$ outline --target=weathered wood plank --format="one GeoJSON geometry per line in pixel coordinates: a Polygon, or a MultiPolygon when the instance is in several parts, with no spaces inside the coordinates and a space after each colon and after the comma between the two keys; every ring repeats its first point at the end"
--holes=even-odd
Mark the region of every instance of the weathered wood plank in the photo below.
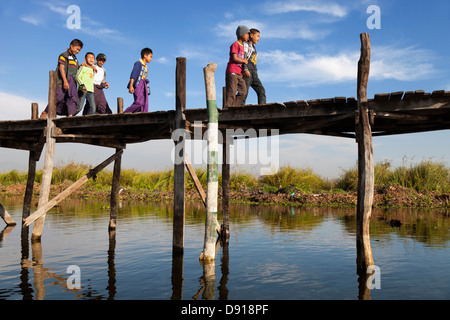
{"type": "Polygon", "coordinates": [[[389,100],[392,101],[400,101],[402,98],[404,92],[403,91],[399,91],[397,92],[392,92],[389,97],[389,100]]]}
{"type": "Polygon", "coordinates": [[[5,222],[8,226],[13,226],[17,224],[8,212],[3,206],[4,205],[0,204],[0,216],[5,222]]]}

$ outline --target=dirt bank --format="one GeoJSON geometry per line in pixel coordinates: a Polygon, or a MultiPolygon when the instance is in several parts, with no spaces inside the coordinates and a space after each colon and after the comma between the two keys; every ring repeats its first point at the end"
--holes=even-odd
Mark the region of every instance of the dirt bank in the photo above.
{"type": "MultiPolygon", "coordinates": [[[[233,191],[230,192],[230,197],[232,202],[248,203],[271,204],[275,203],[291,205],[316,206],[351,207],[356,206],[357,198],[356,192],[334,192],[314,194],[312,193],[292,192],[288,190],[279,190],[275,193],[269,193],[261,190],[251,191],[244,190],[239,192],[233,191]]],[[[450,207],[450,193],[424,192],[419,192],[396,185],[392,185],[388,187],[375,187],[373,207],[431,207],[435,208],[450,207]]],[[[124,200],[141,200],[154,201],[173,200],[173,192],[161,192],[144,189],[134,190],[125,188],[121,190],[119,197],[124,200]]],[[[87,186],[79,190],[70,197],[79,198],[84,198],[109,199],[110,193],[109,189],[98,190],[97,188],[87,186]]],[[[25,191],[25,184],[0,186],[1,194],[8,196],[23,196],[25,191]]],[[[68,181],[57,186],[52,186],[51,193],[52,198],[69,186],[72,182],[68,181]]],[[[200,200],[200,198],[195,190],[190,190],[186,192],[186,200],[200,200]]],[[[37,199],[39,192],[39,186],[37,183],[34,188],[34,195],[37,199]]],[[[221,198],[221,190],[219,190],[219,198],[221,198]]]]}

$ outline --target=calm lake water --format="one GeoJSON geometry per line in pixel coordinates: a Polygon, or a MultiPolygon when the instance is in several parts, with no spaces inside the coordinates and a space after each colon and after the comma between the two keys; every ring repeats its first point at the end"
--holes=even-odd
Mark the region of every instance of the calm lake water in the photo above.
{"type": "MultiPolygon", "coordinates": [[[[171,203],[122,203],[119,209],[116,234],[111,239],[108,231],[109,213],[108,202],[88,200],[67,200],[47,214],[41,245],[21,244],[21,227],[5,228],[0,235],[0,299],[15,300],[29,299],[62,300],[112,299],[117,300],[169,300],[173,299],[194,300],[305,300],[309,299],[354,300],[361,299],[356,264],[356,218],[354,209],[310,208],[295,208],[280,206],[231,205],[229,245],[218,245],[215,263],[212,268],[214,277],[205,277],[206,268],[200,264],[198,259],[203,246],[205,210],[200,202],[186,204],[185,253],[180,257],[172,258],[172,222],[173,212],[171,203]],[[67,279],[73,274],[67,268],[74,265],[80,268],[81,289],[67,289],[67,279]]],[[[375,210],[371,222],[371,242],[377,277],[373,279],[373,287],[364,298],[375,300],[390,299],[419,299],[450,300],[450,222],[448,210],[421,210],[399,209],[385,211],[375,210]]],[[[17,223],[21,221],[22,199],[0,198],[1,202],[17,223]]]]}

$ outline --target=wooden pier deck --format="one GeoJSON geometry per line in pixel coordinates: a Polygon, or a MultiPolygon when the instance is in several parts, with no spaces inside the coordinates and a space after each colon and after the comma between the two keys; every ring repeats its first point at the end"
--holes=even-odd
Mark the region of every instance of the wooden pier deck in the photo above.
{"type": "MultiPolygon", "coordinates": [[[[326,99],[292,101],[281,103],[271,103],[263,105],[250,105],[230,108],[225,110],[219,109],[219,128],[224,134],[226,129],[256,129],[278,129],[280,134],[292,134],[301,133],[355,138],[355,118],[358,112],[356,98],[335,97],[326,99]]],[[[53,134],[57,143],[83,143],[114,148],[124,148],[127,144],[159,139],[170,139],[175,126],[175,110],[132,114],[96,115],[58,118],[53,120],[57,129],[53,134]]],[[[421,90],[414,91],[377,94],[367,101],[372,127],[372,135],[377,136],[450,129],[450,91],[438,90],[428,93],[421,90]]],[[[47,120],[37,119],[36,120],[0,121],[0,147],[34,151],[43,146],[47,120]]],[[[201,122],[203,128],[206,129],[207,119],[207,108],[185,109],[186,129],[193,134],[195,125],[201,122]]],[[[191,139],[197,138],[191,133],[191,139]]]]}

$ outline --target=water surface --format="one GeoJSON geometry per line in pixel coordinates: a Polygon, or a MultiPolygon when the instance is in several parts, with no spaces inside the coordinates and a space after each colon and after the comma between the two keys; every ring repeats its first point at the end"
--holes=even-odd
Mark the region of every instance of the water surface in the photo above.
{"type": "MultiPolygon", "coordinates": [[[[172,257],[172,222],[173,212],[171,203],[122,202],[118,210],[117,231],[113,234],[108,233],[109,213],[108,202],[89,200],[67,200],[47,214],[45,227],[40,245],[21,241],[21,227],[5,228],[0,235],[0,299],[17,300],[25,299],[66,300],[88,299],[141,300],[168,300],[172,299],[195,300],[213,299],[218,300],[245,300],[368,299],[420,299],[445,300],[450,298],[450,252],[449,211],[441,211],[402,209],[381,211],[375,209],[371,222],[371,243],[375,265],[379,268],[379,288],[362,291],[364,280],[358,277],[356,263],[356,226],[355,209],[311,208],[294,208],[283,206],[271,206],[231,205],[230,224],[230,239],[228,245],[218,243],[215,263],[211,266],[202,266],[198,259],[203,246],[205,211],[201,202],[186,203],[185,251],[183,256],[172,257]],[[79,266],[81,289],[67,289],[68,266],[79,266]]],[[[22,199],[5,198],[0,200],[17,223],[21,221],[22,199]]]]}

